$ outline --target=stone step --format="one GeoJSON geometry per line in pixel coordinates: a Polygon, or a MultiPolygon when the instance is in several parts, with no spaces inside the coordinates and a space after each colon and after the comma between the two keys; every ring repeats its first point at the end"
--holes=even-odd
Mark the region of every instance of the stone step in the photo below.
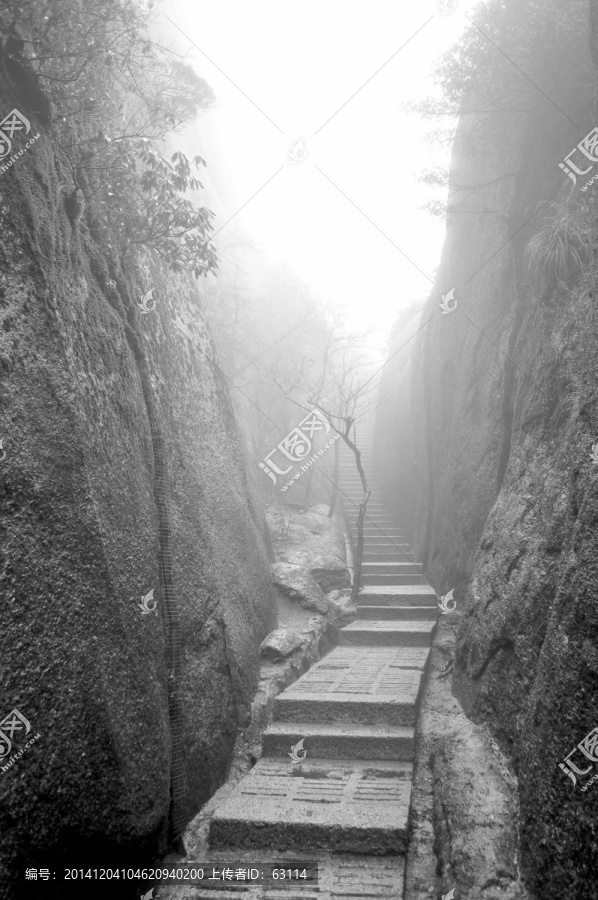
{"type": "MultiPolygon", "coordinates": [[[[350,515],[356,514],[360,505],[363,501],[363,494],[346,494],[343,498],[345,514],[350,515]]],[[[384,505],[379,508],[374,510],[375,514],[382,514],[388,516],[392,516],[392,514],[384,505]]],[[[369,515],[371,511],[371,507],[369,502],[366,507],[366,515],[369,515]]]]}
{"type": "MultiPolygon", "coordinates": [[[[403,537],[404,534],[402,530],[393,520],[392,524],[387,523],[384,527],[379,521],[370,518],[366,516],[364,520],[364,533],[369,532],[373,534],[377,534],[382,537],[387,535],[391,537],[403,537]]],[[[347,516],[350,529],[357,534],[357,518],[353,516],[347,516]]]]}
{"type": "Polygon", "coordinates": [[[378,585],[383,586],[398,586],[416,584],[426,584],[426,576],[422,574],[366,574],[361,575],[361,586],[378,585]]]}
{"type": "MultiPolygon", "coordinates": [[[[374,504],[368,503],[366,509],[366,514],[376,513],[377,514],[383,514],[388,516],[392,515],[385,505],[381,504],[378,506],[374,504]]],[[[360,498],[357,496],[347,498],[354,503],[357,508],[360,502],[360,498]]],[[[349,511],[355,512],[355,510],[351,510],[349,511]]]]}
{"type": "MultiPolygon", "coordinates": [[[[352,468],[339,468],[338,476],[340,481],[348,486],[353,486],[362,490],[362,484],[360,474],[356,466],[352,468]]],[[[381,493],[381,488],[375,483],[375,479],[372,478],[371,467],[369,463],[363,464],[363,470],[366,476],[366,480],[368,484],[368,489],[374,492],[381,493]]]]}
{"type": "MultiPolygon", "coordinates": [[[[389,511],[381,509],[379,510],[371,510],[369,505],[366,512],[366,522],[368,518],[377,523],[379,515],[393,522],[393,526],[396,527],[396,522],[388,512],[389,511]]],[[[356,520],[358,513],[357,505],[354,507],[347,511],[347,517],[351,520],[356,520]]]]}
{"type": "MultiPolygon", "coordinates": [[[[274,699],[274,720],[289,722],[341,723],[414,726],[416,719],[416,705],[421,687],[422,671],[418,669],[404,668],[389,663],[375,668],[366,666],[360,671],[351,667],[326,671],[315,666],[274,699]]],[[[371,651],[377,648],[358,648],[371,651]]]]}
{"type": "MultiPolygon", "coordinates": [[[[349,497],[349,498],[353,499],[357,498],[361,501],[365,495],[361,484],[353,484],[349,483],[345,480],[340,482],[345,498],[349,497]]],[[[386,497],[381,493],[371,493],[368,502],[368,508],[375,503],[382,505],[387,510],[386,501],[386,497]]]]}
{"type": "Polygon", "coordinates": [[[413,551],[412,545],[401,536],[395,538],[391,536],[387,537],[382,533],[368,534],[363,533],[366,538],[369,552],[388,552],[389,550],[406,551],[413,551]]]}
{"type": "Polygon", "coordinates": [[[405,563],[418,564],[414,554],[409,551],[404,551],[392,550],[389,554],[373,553],[369,552],[367,544],[364,544],[364,554],[362,560],[362,564],[377,563],[384,562],[385,560],[400,563],[405,563]]]}
{"type": "MultiPolygon", "coordinates": [[[[370,496],[370,498],[366,506],[366,511],[368,512],[376,505],[380,506],[380,511],[387,515],[394,515],[394,512],[387,507],[386,500],[383,496],[375,497],[370,496]]],[[[362,502],[363,498],[363,492],[361,489],[357,489],[353,492],[345,486],[345,492],[349,497],[352,502],[362,502]]]]}
{"type": "Polygon", "coordinates": [[[381,606],[410,606],[419,605],[428,606],[436,602],[438,598],[433,588],[429,585],[412,583],[403,585],[374,585],[365,587],[358,595],[358,604],[381,606]]]}
{"type": "MultiPolygon", "coordinates": [[[[358,497],[345,498],[345,511],[348,516],[355,517],[359,511],[359,506],[362,498],[358,497]]],[[[379,516],[381,515],[387,518],[390,518],[395,521],[391,513],[386,508],[382,507],[378,509],[374,508],[373,511],[368,504],[366,508],[366,518],[369,516],[379,516]]]]}
{"type": "MultiPolygon", "coordinates": [[[[370,521],[366,518],[364,521],[364,533],[369,533],[382,539],[386,537],[394,538],[401,538],[406,539],[402,530],[396,523],[382,530],[378,523],[374,521],[370,521]]],[[[356,522],[350,522],[349,525],[351,531],[357,534],[357,527],[356,522]]]]}
{"type": "Polygon", "coordinates": [[[386,562],[364,562],[362,565],[362,574],[423,574],[423,568],[420,563],[406,562],[394,562],[388,561],[386,562]]]}
{"type": "MultiPolygon", "coordinates": [[[[361,501],[364,497],[364,490],[361,483],[351,483],[346,480],[341,480],[339,486],[342,487],[344,497],[357,498],[361,501]]],[[[377,503],[386,504],[386,498],[383,493],[370,493],[370,496],[368,502],[368,507],[373,503],[377,503]]]]}
{"type": "MultiPolygon", "coordinates": [[[[374,536],[377,534],[381,536],[396,537],[401,538],[402,542],[405,542],[404,535],[394,522],[366,518],[364,521],[364,534],[374,536]]],[[[352,534],[357,535],[357,519],[349,516],[349,524],[352,534]]]]}
{"type": "MultiPolygon", "coordinates": [[[[405,537],[397,527],[396,525],[391,525],[378,522],[374,520],[370,521],[365,520],[364,524],[363,533],[365,537],[370,539],[377,538],[388,538],[396,540],[402,543],[406,542],[405,537]]],[[[351,537],[357,538],[358,534],[357,523],[352,521],[348,524],[351,537]]]]}
{"type": "Polygon", "coordinates": [[[395,562],[416,562],[412,552],[405,550],[398,550],[391,547],[387,551],[370,552],[367,543],[364,546],[363,563],[392,561],[395,562]]]}
{"type": "Polygon", "coordinates": [[[380,552],[390,550],[409,551],[413,550],[412,545],[403,540],[395,540],[392,538],[386,538],[382,535],[368,535],[367,546],[369,552],[380,552]]]}
{"type": "Polygon", "coordinates": [[[409,646],[423,646],[427,647],[431,645],[432,634],[436,626],[436,621],[428,620],[365,620],[359,619],[341,629],[339,637],[340,646],[356,645],[409,646]]]}
{"type": "Polygon", "coordinates": [[[212,848],[239,846],[245,848],[291,850],[295,852],[316,852],[324,849],[347,853],[405,854],[407,847],[409,810],[411,799],[412,764],[376,760],[315,759],[293,766],[290,761],[263,757],[241,781],[232,795],[215,812],[210,822],[209,841],[212,848]]]}
{"type": "Polygon", "coordinates": [[[355,759],[378,759],[412,761],[414,753],[414,728],[405,726],[362,725],[306,722],[301,723],[273,722],[262,735],[263,756],[288,756],[295,745],[302,740],[307,762],[312,757],[355,759]]]}
{"type": "MultiPolygon", "coordinates": [[[[372,549],[372,545],[379,544],[385,537],[385,532],[378,532],[374,534],[370,532],[364,531],[364,549],[368,552],[377,552],[375,546],[372,549]]],[[[384,549],[389,550],[401,551],[406,548],[411,551],[410,545],[405,542],[404,538],[400,535],[394,536],[391,534],[387,536],[387,542],[384,549]]],[[[355,546],[358,538],[357,531],[351,531],[350,536],[355,546]]]]}
{"type": "MultiPolygon", "coordinates": [[[[345,511],[349,512],[356,509],[362,503],[364,496],[362,491],[350,491],[343,488],[343,496],[345,511]]],[[[378,512],[388,515],[392,515],[391,511],[381,501],[377,508],[370,500],[366,507],[366,513],[369,513],[372,507],[378,512]]]]}
{"type": "Polygon", "coordinates": [[[439,610],[438,606],[383,606],[359,605],[357,609],[357,620],[421,620],[436,620],[439,614],[439,610]]]}
{"type": "MultiPolygon", "coordinates": [[[[396,527],[396,521],[393,515],[388,510],[376,511],[372,511],[368,505],[366,508],[365,519],[370,519],[376,523],[381,520],[386,520],[393,523],[396,527]]],[[[355,507],[349,509],[347,514],[352,517],[356,516],[358,512],[358,502],[356,502],[355,507]]]]}
{"type": "MultiPolygon", "coordinates": [[[[367,514],[364,518],[364,527],[368,527],[372,530],[376,530],[386,532],[391,531],[395,531],[402,535],[402,532],[395,520],[388,517],[378,517],[367,514]]],[[[347,516],[350,528],[357,530],[358,515],[354,512],[350,512],[347,516]]]]}
{"type": "MultiPolygon", "coordinates": [[[[338,484],[345,490],[352,490],[364,494],[363,485],[359,474],[356,469],[351,473],[345,473],[339,472],[338,484]]],[[[383,490],[373,483],[367,465],[364,469],[368,486],[368,490],[370,490],[370,500],[385,500],[386,496],[383,490]]]]}
{"type": "MultiPolygon", "coordinates": [[[[344,491],[349,490],[363,494],[364,491],[360,476],[356,468],[350,473],[343,473],[342,471],[338,473],[338,484],[344,491]]],[[[376,487],[372,486],[370,473],[367,466],[363,468],[370,492],[370,499],[383,499],[383,492],[376,487]]]]}
{"type": "Polygon", "coordinates": [[[412,546],[401,534],[395,537],[391,535],[387,537],[382,533],[364,533],[364,538],[366,538],[369,552],[381,552],[391,550],[410,551],[414,550],[412,546]]]}
{"type": "MultiPolygon", "coordinates": [[[[365,516],[366,520],[370,518],[374,521],[378,521],[379,518],[390,520],[396,526],[396,521],[392,515],[386,508],[375,509],[371,509],[368,503],[365,516]]],[[[345,511],[348,518],[352,519],[356,519],[359,513],[360,498],[357,497],[351,500],[351,502],[345,502],[345,511]]]]}

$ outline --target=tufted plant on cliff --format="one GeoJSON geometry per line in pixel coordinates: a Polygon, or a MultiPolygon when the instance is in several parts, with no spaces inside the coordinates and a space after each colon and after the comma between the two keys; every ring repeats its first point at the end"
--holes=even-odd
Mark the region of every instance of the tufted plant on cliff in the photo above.
{"type": "Polygon", "coordinates": [[[525,254],[532,280],[544,292],[561,283],[571,284],[579,278],[588,259],[588,250],[592,237],[590,225],[580,210],[570,211],[554,204],[552,214],[548,216],[539,231],[530,238],[526,247],[525,254]]]}
{"type": "MultiPolygon", "coordinates": [[[[168,49],[149,40],[144,28],[147,17],[138,3],[121,0],[98,0],[90,5],[77,0],[0,0],[0,36],[3,74],[16,92],[23,78],[32,78],[51,101],[52,119],[49,131],[66,160],[70,174],[63,184],[66,209],[73,223],[85,211],[93,235],[107,229],[122,246],[143,245],[157,252],[172,271],[188,270],[198,277],[216,268],[216,254],[209,240],[211,212],[185,195],[203,187],[191,173],[192,163],[179,150],[168,161],[157,150],[167,136],[214,104],[216,98],[208,84],[168,49]]],[[[193,163],[194,167],[206,164],[199,156],[193,163]]]]}

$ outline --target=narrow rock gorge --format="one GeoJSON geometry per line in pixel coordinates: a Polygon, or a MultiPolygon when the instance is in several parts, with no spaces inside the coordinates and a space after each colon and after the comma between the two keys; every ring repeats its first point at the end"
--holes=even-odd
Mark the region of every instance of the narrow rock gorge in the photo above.
{"type": "Polygon", "coordinates": [[[420,5],[307,0],[306,5],[176,0],[0,0],[0,898],[59,900],[84,894],[153,900],[277,900],[598,900],[598,590],[598,334],[598,0],[429,0],[420,5]]]}

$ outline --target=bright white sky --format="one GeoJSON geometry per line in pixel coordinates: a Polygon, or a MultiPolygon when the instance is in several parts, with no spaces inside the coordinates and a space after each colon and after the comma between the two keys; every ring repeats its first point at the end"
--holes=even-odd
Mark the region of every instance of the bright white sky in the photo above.
{"type": "Polygon", "coordinates": [[[308,283],[314,294],[349,310],[354,325],[364,330],[375,328],[379,346],[384,342],[400,308],[426,296],[439,261],[445,223],[419,208],[428,197],[437,196],[417,180],[419,172],[434,165],[447,165],[449,149],[441,150],[426,140],[427,123],[399,109],[402,101],[419,99],[434,91],[429,73],[442,52],[455,40],[477,0],[445,0],[455,11],[441,13],[442,1],[352,0],[217,0],[209,3],[196,0],[172,0],[158,4],[151,20],[183,50],[198,73],[212,85],[220,107],[204,115],[199,124],[201,151],[208,163],[211,206],[218,214],[216,229],[253,197],[214,240],[218,248],[239,231],[258,247],[254,265],[284,260],[308,283]],[[306,158],[293,163],[288,149],[304,138],[306,158]]]}

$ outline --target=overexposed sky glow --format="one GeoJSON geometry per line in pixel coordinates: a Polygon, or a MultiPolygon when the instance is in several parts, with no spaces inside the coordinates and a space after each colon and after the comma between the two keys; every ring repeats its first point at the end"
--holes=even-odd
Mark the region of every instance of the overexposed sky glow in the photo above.
{"type": "MultiPolygon", "coordinates": [[[[234,216],[215,238],[216,247],[225,247],[227,240],[242,234],[257,250],[252,256],[254,267],[284,259],[317,295],[347,309],[358,329],[374,329],[381,345],[399,310],[426,296],[439,261],[445,223],[419,208],[433,193],[418,181],[420,171],[435,165],[448,165],[449,148],[439,149],[426,139],[427,122],[400,109],[404,101],[421,99],[433,90],[430,73],[439,56],[457,37],[476,1],[448,0],[455,10],[443,15],[438,2],[398,3],[392,0],[285,3],[280,0],[219,0],[215,3],[171,0],[157,5],[154,25],[185,54],[197,72],[209,82],[218,97],[219,107],[205,114],[197,127],[202,153],[206,158],[217,229],[234,216]],[[305,157],[294,163],[289,149],[303,138],[305,157]]],[[[226,266],[226,249],[220,254],[226,266]]]]}

